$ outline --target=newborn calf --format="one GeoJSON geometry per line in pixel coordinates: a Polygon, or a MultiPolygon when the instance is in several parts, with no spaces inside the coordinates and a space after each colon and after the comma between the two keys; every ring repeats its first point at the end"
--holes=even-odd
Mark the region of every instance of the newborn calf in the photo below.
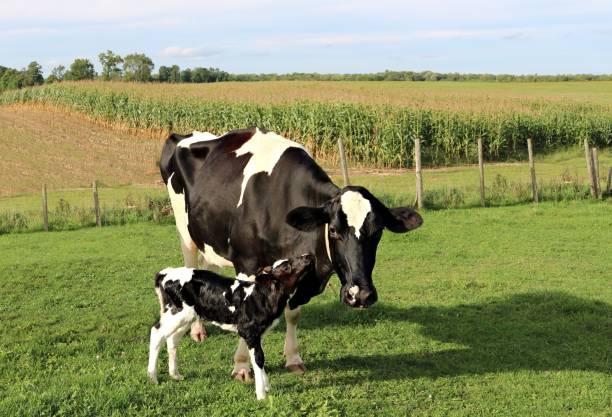
{"type": "Polygon", "coordinates": [[[213,272],[188,268],[168,268],[157,273],[155,284],[161,307],[160,322],[151,328],[148,374],[152,381],[157,383],[157,359],[162,344],[165,340],[167,344],[170,377],[179,381],[183,377],[178,373],[176,361],[178,344],[193,322],[199,319],[216,325],[225,330],[237,332],[245,341],[248,346],[255,377],[257,400],[264,399],[270,387],[264,367],[264,355],[261,344],[262,334],[276,323],[301,278],[313,267],[313,256],[303,255],[299,258],[278,261],[255,276],[255,281],[230,280],[213,272]]]}

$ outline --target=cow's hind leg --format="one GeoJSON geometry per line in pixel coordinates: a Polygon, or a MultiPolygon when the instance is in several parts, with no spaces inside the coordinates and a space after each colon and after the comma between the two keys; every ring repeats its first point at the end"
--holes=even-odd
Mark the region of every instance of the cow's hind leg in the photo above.
{"type": "MultiPolygon", "coordinates": [[[[188,237],[181,236],[181,248],[184,260],[185,267],[190,268],[198,268],[198,250],[194,242],[188,237]]],[[[197,342],[203,341],[207,336],[202,320],[196,320],[191,327],[190,335],[193,340],[197,342]]]]}
{"type": "Polygon", "coordinates": [[[301,312],[301,306],[291,310],[288,304],[285,310],[286,326],[286,335],[284,349],[284,355],[286,358],[286,368],[293,373],[300,375],[304,374],[306,370],[302,358],[300,357],[297,336],[297,326],[301,312]]]}
{"type": "Polygon", "coordinates": [[[232,373],[232,377],[237,380],[247,383],[253,382],[252,381],[250,374],[249,357],[249,353],[247,345],[244,339],[240,337],[239,341],[238,346],[234,355],[234,367],[232,373]]]}

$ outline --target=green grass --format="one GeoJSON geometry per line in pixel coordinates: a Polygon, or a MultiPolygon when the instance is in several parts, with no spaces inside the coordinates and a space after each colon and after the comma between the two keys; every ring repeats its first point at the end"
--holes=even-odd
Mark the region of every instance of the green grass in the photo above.
{"type": "Polygon", "coordinates": [[[385,234],[380,246],[375,276],[380,302],[370,309],[356,312],[337,302],[338,279],[332,278],[335,290],[327,290],[305,307],[299,333],[303,356],[309,371],[301,378],[283,371],[282,326],[268,335],[264,343],[272,386],[270,400],[255,402],[254,386],[244,386],[229,379],[236,336],[209,328],[210,338],[201,345],[185,339],[178,354],[185,381],[172,382],[162,367],[159,387],[146,381],[148,331],[159,309],[152,285],[154,271],[169,265],[181,264],[175,227],[144,224],[52,233],[0,235],[0,416],[143,416],[252,415],[575,416],[610,416],[612,379],[610,332],[612,321],[612,277],[611,204],[582,202],[578,203],[425,212],[423,227],[408,235],[385,234]]]}

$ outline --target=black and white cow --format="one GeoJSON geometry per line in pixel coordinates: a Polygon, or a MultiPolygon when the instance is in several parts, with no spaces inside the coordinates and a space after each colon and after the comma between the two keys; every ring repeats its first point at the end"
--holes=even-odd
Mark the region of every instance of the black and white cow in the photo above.
{"type": "MultiPolygon", "coordinates": [[[[377,294],[372,278],[377,247],[384,229],[399,233],[415,229],[422,224],[421,216],[408,207],[388,208],[363,187],[349,186],[342,189],[336,186],[302,146],[271,132],[251,128],[229,132],[219,137],[206,133],[196,132],[186,137],[174,134],[167,139],[163,149],[160,164],[161,174],[169,192],[186,267],[196,267],[199,252],[206,263],[219,266],[233,266],[239,277],[246,280],[260,268],[279,259],[290,258],[303,253],[315,255],[315,268],[300,283],[285,312],[287,327],[284,351],[287,369],[302,374],[305,369],[299,353],[296,332],[301,306],[323,291],[334,270],[341,281],[340,301],[352,307],[367,307],[376,302],[377,294]]],[[[249,379],[249,358],[246,343],[241,339],[234,357],[233,377],[243,380],[249,379]]],[[[203,331],[201,327],[193,326],[192,338],[203,331]]]]}
{"type": "Polygon", "coordinates": [[[167,268],[156,274],[155,287],[160,303],[160,321],[151,328],[148,374],[152,381],[157,383],[157,360],[162,344],[167,342],[169,373],[173,379],[183,380],[177,368],[177,352],[180,341],[191,325],[199,319],[216,325],[225,330],[235,332],[246,341],[253,367],[255,371],[256,395],[258,400],[265,398],[270,386],[265,367],[265,359],[262,347],[262,336],[276,324],[289,298],[302,278],[313,268],[313,255],[306,254],[297,258],[281,260],[274,263],[272,267],[266,267],[256,275],[255,282],[231,280],[210,271],[187,268],[167,268]]]}

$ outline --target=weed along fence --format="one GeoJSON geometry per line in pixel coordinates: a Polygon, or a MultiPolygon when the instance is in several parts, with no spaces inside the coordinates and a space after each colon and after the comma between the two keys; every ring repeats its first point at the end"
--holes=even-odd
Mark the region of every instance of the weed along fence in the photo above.
{"type": "MultiPolygon", "coordinates": [[[[486,142],[476,138],[475,145],[478,151],[478,165],[450,168],[440,180],[440,169],[423,169],[421,152],[426,145],[420,140],[414,140],[414,176],[408,171],[379,176],[355,174],[353,178],[349,178],[349,159],[341,140],[337,141],[337,162],[340,166],[340,173],[334,180],[341,185],[356,184],[364,185],[388,206],[414,206],[419,208],[434,209],[510,205],[544,201],[566,201],[588,199],[601,199],[612,196],[612,166],[600,166],[598,149],[593,147],[585,139],[584,146],[586,169],[580,167],[581,174],[553,179],[549,175],[547,180],[537,174],[538,166],[535,161],[532,142],[529,138],[524,145],[528,156],[528,165],[506,164],[524,173],[510,181],[500,173],[503,165],[487,165],[485,160],[486,142]]],[[[42,183],[40,196],[32,195],[0,198],[0,234],[14,232],[68,230],[86,227],[97,227],[142,222],[172,224],[174,220],[172,211],[165,187],[110,187],[95,181],[87,188],[52,190],[42,183]]],[[[604,159],[606,165],[611,161],[609,152],[604,159]]]]}
{"type": "MultiPolygon", "coordinates": [[[[564,200],[581,199],[585,197],[584,187],[579,180],[568,181],[558,184],[551,183],[538,185],[532,138],[527,138],[526,145],[529,167],[530,187],[529,200],[538,203],[542,197],[545,200],[564,200]]],[[[590,146],[586,138],[584,144],[586,156],[586,170],[591,198],[601,199],[612,194],[612,166],[608,170],[605,193],[601,187],[600,167],[597,148],[590,146]]],[[[422,145],[420,139],[414,139],[415,198],[412,205],[420,209],[425,207],[432,208],[448,208],[450,205],[442,205],[425,196],[421,151],[422,145]]],[[[479,137],[476,142],[477,146],[479,180],[478,193],[480,205],[484,207],[491,203],[495,205],[500,205],[498,199],[487,198],[487,190],[485,178],[485,166],[483,141],[479,137]]],[[[339,156],[345,187],[349,182],[347,160],[341,139],[338,140],[339,156]]],[[[508,183],[502,178],[498,176],[494,179],[492,188],[497,195],[501,192],[498,188],[506,189],[508,183]]],[[[514,203],[528,202],[524,186],[519,186],[517,191],[524,196],[514,203]]]]}
{"type": "Polygon", "coordinates": [[[173,217],[169,201],[164,188],[106,187],[94,182],[91,187],[71,189],[52,189],[43,183],[40,194],[9,197],[0,200],[0,234],[14,232],[73,230],[85,227],[99,227],[107,225],[117,225],[142,222],[173,223],[173,217]]]}

